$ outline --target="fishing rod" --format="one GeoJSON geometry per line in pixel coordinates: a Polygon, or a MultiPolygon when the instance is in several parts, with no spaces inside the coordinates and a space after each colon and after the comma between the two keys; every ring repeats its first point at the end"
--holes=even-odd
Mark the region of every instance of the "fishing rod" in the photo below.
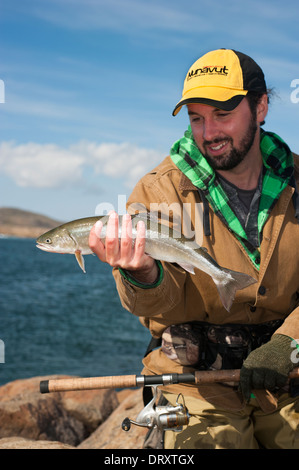
{"type": "Polygon", "coordinates": [[[199,384],[215,382],[238,382],[240,379],[240,370],[210,370],[206,371],[196,371],[193,373],[185,373],[179,374],[175,373],[159,375],[123,375],[117,376],[95,377],[78,378],[56,379],[45,380],[40,382],[40,389],[41,393],[48,393],[60,391],[70,391],[79,390],[117,388],[124,388],[174,384],[185,383],[190,383],[199,384]]]}
{"type": "MultiPolygon", "coordinates": [[[[196,371],[193,373],[184,373],[180,374],[174,373],[158,375],[130,375],[80,378],[69,378],[44,380],[40,382],[40,393],[48,393],[64,391],[74,391],[96,389],[103,389],[144,387],[149,386],[153,388],[153,398],[138,415],[135,421],[127,418],[123,421],[122,426],[123,430],[128,431],[132,424],[139,426],[150,428],[156,427],[165,430],[181,431],[183,426],[189,424],[189,414],[184,401],[182,394],[178,395],[175,406],[170,405],[162,406],[156,406],[157,392],[157,387],[174,384],[187,383],[192,383],[198,385],[212,383],[217,383],[232,382],[236,383],[240,381],[240,369],[234,369],[230,370],[220,370],[196,371]],[[178,403],[181,397],[183,403],[178,403]]],[[[289,379],[299,378],[299,368],[294,368],[289,375],[289,379]]]]}

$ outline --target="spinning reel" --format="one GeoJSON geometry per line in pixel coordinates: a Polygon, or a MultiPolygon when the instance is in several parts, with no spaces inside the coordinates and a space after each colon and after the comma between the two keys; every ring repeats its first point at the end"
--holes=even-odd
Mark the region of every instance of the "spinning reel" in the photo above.
{"type": "Polygon", "coordinates": [[[153,398],[143,409],[138,415],[135,421],[126,417],[122,423],[122,429],[125,431],[129,431],[132,424],[143,427],[151,428],[156,427],[162,430],[171,430],[177,432],[182,431],[184,425],[189,424],[189,414],[185,404],[183,395],[179,394],[176,401],[176,407],[169,404],[165,406],[156,406],[155,404],[157,397],[157,385],[153,385],[153,398]],[[179,398],[182,397],[183,403],[179,404],[179,398]]]}

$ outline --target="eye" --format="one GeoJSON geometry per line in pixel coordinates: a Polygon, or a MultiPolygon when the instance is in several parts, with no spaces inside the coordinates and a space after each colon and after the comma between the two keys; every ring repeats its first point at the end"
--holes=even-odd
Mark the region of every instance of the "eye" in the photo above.
{"type": "Polygon", "coordinates": [[[44,241],[48,244],[51,244],[52,242],[53,241],[49,238],[48,238],[44,241]]]}
{"type": "Polygon", "coordinates": [[[201,121],[201,117],[192,117],[191,120],[192,123],[201,121]]]}

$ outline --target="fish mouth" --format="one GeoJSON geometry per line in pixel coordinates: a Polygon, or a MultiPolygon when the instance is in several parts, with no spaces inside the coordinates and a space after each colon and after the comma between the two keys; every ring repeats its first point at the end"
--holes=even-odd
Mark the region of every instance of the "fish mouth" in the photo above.
{"type": "Polygon", "coordinates": [[[45,243],[36,241],[36,247],[43,251],[44,251],[52,253],[67,254],[67,253],[71,254],[75,254],[75,251],[56,246],[56,247],[45,243]]]}
{"type": "Polygon", "coordinates": [[[47,245],[43,243],[39,242],[37,242],[36,245],[36,247],[43,251],[52,252],[56,252],[54,248],[49,245],[47,245]]]}

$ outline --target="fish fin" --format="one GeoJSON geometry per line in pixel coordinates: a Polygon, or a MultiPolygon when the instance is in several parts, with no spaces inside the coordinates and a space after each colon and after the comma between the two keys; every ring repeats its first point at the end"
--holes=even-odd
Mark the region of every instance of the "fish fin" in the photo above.
{"type": "Polygon", "coordinates": [[[194,275],[195,274],[194,270],[194,266],[187,263],[178,263],[183,269],[190,273],[194,275]]]}
{"type": "Polygon", "coordinates": [[[247,274],[222,268],[225,271],[230,275],[226,281],[220,281],[213,279],[215,283],[218,290],[219,295],[222,302],[227,311],[230,311],[230,309],[234,300],[235,296],[237,290],[241,290],[257,282],[256,280],[247,274]]]}
{"type": "Polygon", "coordinates": [[[80,250],[76,250],[75,253],[76,259],[80,267],[84,273],[86,273],[85,268],[85,264],[84,259],[80,250]]]}

